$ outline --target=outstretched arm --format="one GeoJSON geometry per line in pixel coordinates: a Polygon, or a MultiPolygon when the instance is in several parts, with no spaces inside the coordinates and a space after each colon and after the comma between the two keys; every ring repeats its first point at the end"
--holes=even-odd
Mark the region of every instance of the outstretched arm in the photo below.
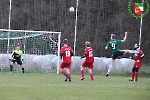
{"type": "Polygon", "coordinates": [[[140,53],[140,49],[139,48],[135,50],[128,50],[128,54],[129,53],[139,54],[140,53]]]}
{"type": "Polygon", "coordinates": [[[129,33],[125,32],[125,36],[124,37],[122,41],[121,39],[121,42],[125,42],[127,37],[127,34],[129,33]]]}
{"type": "Polygon", "coordinates": [[[86,53],[84,56],[80,57],[81,58],[79,59],[84,58],[86,57],[86,53]]]}

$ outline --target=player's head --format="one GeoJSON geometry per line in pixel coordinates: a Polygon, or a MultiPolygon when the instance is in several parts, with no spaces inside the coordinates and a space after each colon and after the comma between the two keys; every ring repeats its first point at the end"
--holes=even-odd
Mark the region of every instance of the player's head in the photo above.
{"type": "Polygon", "coordinates": [[[92,44],[88,41],[86,41],[85,44],[86,47],[90,47],[90,44],[92,44]]]}
{"type": "Polygon", "coordinates": [[[17,45],[16,48],[16,50],[20,50],[20,45],[17,45]]]}
{"type": "Polygon", "coordinates": [[[66,39],[64,39],[63,42],[66,46],[68,44],[68,40],[66,39]]]}
{"type": "Polygon", "coordinates": [[[136,43],[134,46],[135,49],[139,48],[139,44],[136,43]]]}
{"type": "Polygon", "coordinates": [[[115,34],[111,34],[111,39],[113,39],[111,40],[116,39],[116,35],[115,34]]]}

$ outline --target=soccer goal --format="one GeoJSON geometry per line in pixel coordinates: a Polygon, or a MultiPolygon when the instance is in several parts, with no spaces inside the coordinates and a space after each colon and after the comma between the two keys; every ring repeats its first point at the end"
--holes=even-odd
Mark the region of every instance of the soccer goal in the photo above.
{"type": "Polygon", "coordinates": [[[22,50],[24,54],[24,66],[26,70],[47,70],[56,69],[57,71],[57,73],[59,73],[59,69],[60,55],[60,42],[61,32],[42,31],[38,31],[22,30],[16,30],[0,29],[0,66],[3,67],[8,67],[9,65],[9,57],[11,53],[15,48],[18,45],[20,45],[22,50]],[[58,59],[57,60],[54,65],[50,62],[54,59],[58,59]]]}

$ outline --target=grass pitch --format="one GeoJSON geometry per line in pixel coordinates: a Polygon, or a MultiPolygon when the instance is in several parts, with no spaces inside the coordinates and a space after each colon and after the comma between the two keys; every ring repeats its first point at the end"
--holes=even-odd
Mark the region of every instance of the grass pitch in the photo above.
{"type": "Polygon", "coordinates": [[[90,77],[87,73],[85,76],[85,80],[81,81],[80,80],[80,74],[73,74],[72,72],[72,82],[64,82],[65,77],[61,74],[57,74],[53,73],[54,74],[44,73],[28,73],[22,74],[18,73],[14,73],[10,75],[6,72],[2,72],[1,74],[0,72],[0,100],[149,100],[150,98],[150,78],[142,77],[139,76],[139,81],[137,82],[129,82],[130,77],[120,76],[111,76],[107,77],[104,75],[94,75],[96,81],[92,82],[91,83],[90,77]]]}

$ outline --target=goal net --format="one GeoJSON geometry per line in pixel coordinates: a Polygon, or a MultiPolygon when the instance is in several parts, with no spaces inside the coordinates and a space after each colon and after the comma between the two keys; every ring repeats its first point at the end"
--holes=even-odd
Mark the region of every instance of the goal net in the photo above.
{"type": "MultiPolygon", "coordinates": [[[[60,52],[60,40],[61,32],[42,31],[38,31],[20,30],[14,30],[0,29],[0,49],[1,47],[0,54],[0,64],[1,68],[8,68],[9,70],[9,66],[10,60],[9,62],[10,55],[14,49],[15,49],[16,45],[20,45],[24,55],[24,66],[27,72],[28,71],[50,71],[56,69],[58,74],[59,70],[59,57],[58,59],[60,52]],[[57,59],[57,60],[54,65],[51,63],[52,59],[57,59]]],[[[17,72],[19,69],[17,66],[16,68],[17,72]]]]}

